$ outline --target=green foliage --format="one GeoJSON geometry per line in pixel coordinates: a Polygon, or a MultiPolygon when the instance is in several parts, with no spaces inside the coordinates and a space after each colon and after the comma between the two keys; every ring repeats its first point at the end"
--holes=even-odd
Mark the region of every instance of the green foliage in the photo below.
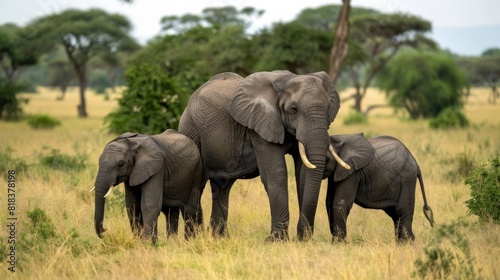
{"type": "Polygon", "coordinates": [[[409,114],[411,119],[415,119],[420,117],[427,118],[436,117],[445,109],[449,107],[459,108],[463,108],[463,98],[466,93],[468,83],[464,74],[449,55],[441,53],[406,51],[395,57],[381,74],[378,79],[379,85],[386,93],[392,106],[396,108],[404,108],[409,114]]]}
{"type": "Polygon", "coordinates": [[[19,27],[13,24],[0,25],[0,67],[3,71],[8,82],[14,82],[16,78],[16,75],[19,69],[25,66],[36,64],[37,49],[35,45],[29,42],[26,38],[27,29],[19,27]]]}
{"type": "Polygon", "coordinates": [[[119,101],[119,107],[105,118],[105,122],[110,132],[120,134],[129,131],[150,134],[155,134],[160,133],[169,128],[176,129],[185,104],[180,101],[178,93],[183,91],[177,86],[174,80],[167,75],[159,66],[151,65],[139,65],[130,67],[126,72],[125,77],[128,87],[119,101]]]}
{"type": "Polygon", "coordinates": [[[19,158],[15,157],[12,155],[13,151],[9,146],[6,146],[2,144],[0,149],[0,173],[2,174],[6,174],[8,170],[15,170],[17,174],[18,173],[22,173],[25,172],[28,168],[28,164],[23,158],[19,158]]]}
{"type": "Polygon", "coordinates": [[[487,221],[491,220],[496,223],[500,223],[500,156],[494,156],[489,161],[489,165],[482,165],[475,169],[465,180],[465,184],[470,185],[471,195],[472,198],[466,201],[466,203],[470,213],[479,216],[480,219],[487,221]]]}
{"type": "Polygon", "coordinates": [[[345,118],[344,116],[343,122],[345,125],[356,124],[365,124],[369,121],[368,120],[367,116],[362,113],[357,112],[355,111],[351,111],[345,118]]]}
{"type": "MultiPolygon", "coordinates": [[[[301,11],[294,21],[295,22],[300,23],[312,29],[321,30],[331,32],[336,24],[338,16],[340,13],[342,5],[331,4],[333,5],[325,5],[315,8],[307,8],[301,11]]],[[[377,11],[369,8],[357,7],[351,7],[350,14],[350,18],[355,17],[359,15],[366,14],[370,14],[374,15],[381,14],[377,11]]]]}
{"type": "Polygon", "coordinates": [[[28,99],[19,97],[16,95],[24,89],[23,85],[12,82],[7,81],[0,76],[0,118],[8,121],[19,120],[23,113],[21,105],[27,103],[28,99]]]}
{"type": "Polygon", "coordinates": [[[61,125],[61,121],[50,116],[46,114],[37,114],[28,117],[27,122],[32,128],[37,129],[51,129],[57,126],[61,125]]]}
{"type": "Polygon", "coordinates": [[[63,154],[57,149],[45,147],[43,147],[43,151],[38,156],[39,162],[41,166],[53,170],[53,169],[65,171],[77,171],[85,169],[87,166],[87,156],[82,154],[71,155],[63,154]]]}
{"type": "Polygon", "coordinates": [[[439,226],[435,235],[427,245],[424,250],[424,259],[417,259],[415,262],[415,271],[413,271],[412,276],[421,279],[481,279],[480,274],[473,265],[474,259],[471,253],[469,241],[462,231],[470,225],[466,222],[460,220],[447,225],[439,226]]]}
{"type": "Polygon", "coordinates": [[[463,111],[459,108],[455,107],[447,107],[440,112],[436,118],[432,118],[429,123],[430,127],[435,129],[457,128],[455,127],[463,128],[468,126],[469,122],[466,116],[463,111]]]}
{"type": "Polygon", "coordinates": [[[38,207],[36,207],[32,210],[28,210],[26,214],[30,220],[28,231],[35,234],[43,240],[47,240],[48,239],[56,236],[56,233],[54,223],[50,217],[45,213],[45,211],[38,207]]]}
{"type": "Polygon", "coordinates": [[[278,69],[285,69],[297,74],[321,71],[328,71],[329,52],[331,48],[332,40],[332,36],[331,32],[309,28],[304,25],[299,23],[292,22],[290,23],[280,23],[273,25],[272,29],[268,31],[263,31],[260,35],[255,37],[253,42],[256,46],[254,49],[259,53],[258,58],[258,62],[254,68],[258,71],[270,71],[278,69]]]}

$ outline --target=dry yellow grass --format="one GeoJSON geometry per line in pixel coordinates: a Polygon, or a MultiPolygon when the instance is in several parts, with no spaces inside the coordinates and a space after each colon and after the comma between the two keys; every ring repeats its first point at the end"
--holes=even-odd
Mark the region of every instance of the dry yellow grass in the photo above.
{"type": "MultiPolygon", "coordinates": [[[[29,113],[47,113],[61,120],[62,125],[51,130],[33,130],[25,122],[13,123],[0,122],[0,151],[7,145],[14,150],[13,155],[34,164],[43,146],[55,148],[66,154],[88,154],[89,167],[82,171],[74,172],[51,171],[43,176],[31,169],[17,178],[16,206],[18,219],[16,241],[21,243],[22,235],[30,236],[30,221],[26,215],[27,211],[39,206],[54,221],[57,236],[27,248],[17,247],[17,272],[9,273],[7,261],[3,258],[0,279],[93,279],[98,278],[121,279],[306,279],[409,279],[415,269],[414,260],[425,258],[424,249],[435,233],[421,212],[422,200],[418,189],[414,222],[415,242],[403,246],[397,245],[393,239],[393,222],[381,211],[367,210],[354,206],[348,221],[348,242],[344,244],[331,244],[324,204],[325,188],[321,190],[314,237],[311,242],[298,242],[294,240],[298,215],[297,199],[293,179],[290,177],[290,242],[275,244],[263,243],[270,226],[269,203],[263,187],[258,179],[237,181],[231,193],[229,224],[230,238],[213,240],[207,232],[193,240],[185,241],[182,237],[165,239],[164,219],[160,216],[160,245],[155,247],[135,239],[130,233],[127,219],[122,208],[110,204],[121,199],[122,187],[110,197],[104,223],[108,229],[103,240],[97,239],[93,227],[93,195],[88,192],[93,183],[98,157],[106,143],[114,137],[103,130],[103,117],[117,105],[113,99],[120,95],[111,94],[111,101],[105,101],[102,96],[87,93],[89,118],[84,120],[76,118],[77,94],[75,88],[69,92],[65,101],[54,101],[58,93],[41,88],[41,94],[29,95],[31,100],[24,110],[29,113]]],[[[461,153],[466,152],[478,162],[484,162],[491,156],[500,154],[500,105],[487,104],[485,89],[474,89],[466,107],[471,126],[467,129],[443,131],[429,130],[427,121],[407,121],[401,114],[395,115],[391,109],[373,110],[368,124],[344,126],[341,119],[349,112],[350,102],[344,103],[338,116],[331,128],[331,133],[349,133],[364,132],[370,136],[385,134],[392,135],[402,140],[414,154],[422,169],[428,198],[438,224],[447,224],[462,218],[471,222],[477,221],[476,217],[467,215],[467,208],[464,202],[469,198],[469,189],[456,174],[456,162],[461,153]]],[[[465,234],[471,245],[474,267],[481,270],[481,276],[487,279],[500,279],[498,260],[500,253],[500,237],[497,224],[467,226],[465,234]]],[[[6,202],[8,197],[5,186],[0,194],[0,220],[7,223],[6,202]]],[[[206,225],[211,209],[211,194],[208,186],[202,199],[206,225]]],[[[385,102],[382,94],[372,89],[363,106],[385,102]]],[[[6,249],[8,234],[4,227],[1,231],[0,248],[6,249]]],[[[7,186],[5,174],[0,174],[0,185],[7,186]]]]}

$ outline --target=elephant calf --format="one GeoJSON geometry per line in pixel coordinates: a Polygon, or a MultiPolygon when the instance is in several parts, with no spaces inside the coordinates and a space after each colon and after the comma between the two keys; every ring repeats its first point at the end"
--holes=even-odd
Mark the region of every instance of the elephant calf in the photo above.
{"type": "Polygon", "coordinates": [[[421,172],[418,164],[410,152],[398,139],[388,136],[381,136],[367,139],[361,134],[350,134],[346,135],[330,135],[332,146],[340,157],[352,168],[340,168],[332,156],[328,155],[325,168],[324,178],[328,178],[328,187],[326,201],[326,206],[329,220],[330,228],[334,241],[344,240],[346,235],[346,220],[354,202],[364,208],[384,210],[392,219],[394,223],[397,242],[414,240],[414,235],[412,231],[412,223],[414,211],[416,180],[419,179],[424,203],[424,212],[432,227],[434,224],[432,210],[427,204],[421,172]]]}
{"type": "Polygon", "coordinates": [[[167,130],[159,135],[146,135],[134,133],[124,133],[106,145],[99,159],[99,168],[95,182],[95,221],[95,228],[97,235],[101,238],[104,231],[103,224],[105,197],[110,193],[111,188],[123,182],[125,186],[126,208],[132,231],[145,239],[151,238],[155,243],[157,238],[157,220],[161,210],[167,217],[167,233],[177,233],[179,210],[182,212],[186,226],[186,237],[194,233],[194,223],[202,224],[200,200],[202,177],[202,165],[200,155],[196,144],[187,137],[172,130],[167,130]]]}

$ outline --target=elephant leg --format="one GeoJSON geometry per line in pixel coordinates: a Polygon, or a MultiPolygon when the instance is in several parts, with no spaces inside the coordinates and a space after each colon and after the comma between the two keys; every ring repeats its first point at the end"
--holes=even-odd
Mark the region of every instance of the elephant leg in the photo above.
{"type": "Polygon", "coordinates": [[[179,208],[177,207],[163,207],[162,210],[166,217],[167,226],[166,224],[167,237],[178,234],[179,213],[179,208]]]}
{"type": "Polygon", "coordinates": [[[142,239],[147,239],[151,238],[154,244],[158,240],[154,230],[157,224],[158,219],[161,209],[162,211],[163,189],[163,174],[156,174],[151,177],[144,183],[142,187],[141,208],[142,216],[144,224],[144,229],[141,235],[142,239]]]}
{"type": "Polygon", "coordinates": [[[334,196],[329,198],[332,202],[330,208],[329,220],[330,222],[330,230],[333,237],[332,241],[335,242],[340,241],[344,241],[347,234],[346,224],[348,216],[353,205],[357,192],[360,180],[355,176],[351,176],[340,182],[335,185],[329,181],[328,192],[334,196]]]}
{"type": "Polygon", "coordinates": [[[395,212],[398,218],[397,225],[395,222],[396,232],[396,240],[400,243],[404,243],[409,241],[413,241],[415,238],[412,228],[415,200],[415,189],[417,177],[415,172],[410,172],[415,170],[411,167],[405,167],[402,171],[403,176],[402,176],[400,185],[401,187],[401,191],[398,202],[395,208],[395,212]]]}
{"type": "Polygon", "coordinates": [[[395,238],[398,243],[403,243],[414,239],[414,235],[412,231],[411,223],[412,223],[411,218],[408,226],[408,218],[401,216],[401,212],[395,207],[389,207],[383,209],[387,215],[389,215],[393,221],[394,225],[395,238]]]}
{"type": "Polygon", "coordinates": [[[184,208],[182,212],[185,223],[185,238],[188,239],[195,236],[197,231],[203,229],[204,220],[203,213],[201,205],[201,197],[208,179],[202,177],[202,171],[200,168],[199,173],[195,173],[194,177],[195,179],[192,185],[192,192],[189,198],[188,205],[196,205],[195,210],[191,207],[184,208]]]}
{"type": "Polygon", "coordinates": [[[252,138],[252,143],[256,157],[262,183],[263,183],[269,199],[271,214],[271,231],[269,236],[265,241],[277,241],[288,240],[289,215],[288,194],[288,179],[287,168],[283,148],[278,145],[268,142],[260,137],[252,138]]]}
{"type": "Polygon", "coordinates": [[[134,235],[138,236],[142,233],[143,227],[143,222],[142,218],[140,205],[141,197],[141,188],[134,188],[126,185],[125,190],[125,200],[127,215],[130,223],[131,229],[134,235]]]}
{"type": "Polygon", "coordinates": [[[226,229],[228,217],[229,195],[232,186],[236,180],[235,179],[227,180],[214,179],[210,181],[212,192],[212,211],[210,220],[213,236],[227,236],[227,231],[226,229]]]}

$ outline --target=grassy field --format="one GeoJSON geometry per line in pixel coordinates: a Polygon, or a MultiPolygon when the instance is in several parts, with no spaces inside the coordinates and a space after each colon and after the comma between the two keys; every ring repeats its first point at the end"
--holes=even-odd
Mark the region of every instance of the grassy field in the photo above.
{"type": "MultiPolygon", "coordinates": [[[[28,166],[28,170],[16,174],[16,196],[15,200],[16,232],[16,272],[8,272],[9,264],[4,252],[9,253],[9,232],[4,225],[0,231],[1,264],[0,279],[209,279],[409,279],[418,268],[416,260],[429,260],[426,248],[440,248],[453,254],[451,275],[459,279],[471,279],[466,268],[471,268],[485,279],[499,279],[500,231],[499,225],[478,223],[477,217],[468,215],[465,201],[470,198],[469,187],[465,185],[458,171],[461,162],[485,163],[491,156],[500,154],[500,105],[488,105],[486,89],[473,89],[465,110],[472,125],[466,129],[439,131],[430,130],[427,121],[409,121],[401,114],[394,114],[391,108],[372,111],[367,124],[345,126],[342,121],[349,111],[352,103],[344,103],[336,120],[331,127],[331,133],[350,133],[363,132],[370,137],[385,134],[399,138],[408,146],[420,164],[424,177],[428,199],[438,225],[452,225],[458,221],[462,221],[457,230],[441,243],[433,241],[440,233],[431,227],[423,215],[421,192],[417,190],[416,208],[413,226],[417,241],[407,245],[397,245],[394,240],[392,220],[381,211],[366,210],[355,205],[349,217],[347,243],[332,244],[324,205],[325,187],[321,190],[313,241],[297,243],[295,236],[298,208],[292,172],[290,170],[290,233],[292,240],[284,243],[268,244],[264,242],[270,227],[269,203],[264,189],[258,179],[238,181],[231,191],[229,225],[230,238],[214,239],[206,232],[194,240],[186,241],[182,237],[166,239],[164,217],[160,217],[160,244],[154,247],[131,236],[123,205],[123,187],[119,187],[108,199],[104,226],[109,229],[102,240],[95,235],[93,224],[93,194],[89,192],[93,184],[98,158],[104,146],[115,137],[106,133],[103,127],[103,117],[115,107],[118,94],[111,94],[111,99],[107,101],[91,92],[87,93],[89,118],[83,120],[76,117],[77,96],[76,89],[71,90],[64,101],[56,101],[57,92],[40,88],[40,94],[28,95],[30,102],[25,108],[26,113],[46,113],[62,121],[62,125],[51,130],[33,130],[26,122],[0,123],[0,152],[6,155],[7,146],[13,150],[6,168],[15,168],[16,162],[24,161],[28,166]],[[88,158],[83,169],[61,170],[44,166],[40,160],[55,149],[72,158],[88,158]],[[453,240],[460,239],[470,246],[470,256],[453,240]]],[[[0,177],[0,200],[2,225],[8,224],[7,199],[7,170],[0,177]]],[[[385,103],[384,96],[373,88],[363,105],[385,103]]],[[[208,187],[203,195],[203,207],[207,226],[211,205],[211,195],[208,187]]]]}

